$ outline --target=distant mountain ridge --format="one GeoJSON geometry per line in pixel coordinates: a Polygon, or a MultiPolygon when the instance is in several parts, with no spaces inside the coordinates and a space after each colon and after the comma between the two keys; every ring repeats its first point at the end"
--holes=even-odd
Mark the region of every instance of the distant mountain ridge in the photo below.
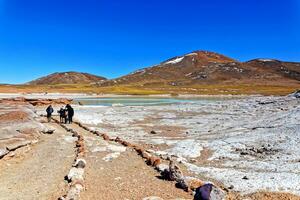
{"type": "Polygon", "coordinates": [[[241,62],[218,53],[206,51],[195,51],[184,55],[175,57],[150,67],[138,70],[132,73],[113,80],[109,80],[99,83],[99,86],[128,85],[149,86],[161,86],[165,85],[174,86],[184,86],[202,84],[265,84],[269,85],[280,84],[290,84],[299,83],[300,79],[300,63],[292,62],[284,62],[272,59],[256,59],[245,62],[241,62]]]}
{"type": "Polygon", "coordinates": [[[256,59],[245,62],[240,62],[236,60],[218,53],[207,51],[195,51],[181,56],[177,56],[162,62],[156,65],[138,70],[124,76],[114,79],[108,80],[103,77],[85,73],[72,72],[56,73],[38,79],[27,83],[33,85],[69,84],[88,83],[98,87],[107,86],[120,86],[124,85],[144,87],[155,87],[157,88],[165,86],[181,86],[219,84],[225,84],[235,85],[246,84],[269,85],[279,85],[300,84],[300,63],[294,62],[286,62],[273,59],[256,59]]]}
{"type": "Polygon", "coordinates": [[[99,76],[87,73],[83,73],[71,71],[68,72],[54,73],[37,79],[29,82],[26,84],[31,85],[47,85],[66,84],[87,84],[104,81],[107,80],[106,78],[99,76]]]}

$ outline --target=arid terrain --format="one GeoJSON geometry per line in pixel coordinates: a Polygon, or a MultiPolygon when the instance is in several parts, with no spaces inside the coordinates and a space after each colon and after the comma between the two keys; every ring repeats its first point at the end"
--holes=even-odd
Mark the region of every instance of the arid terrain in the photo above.
{"type": "MultiPolygon", "coordinates": [[[[299,100],[291,95],[282,97],[262,97],[264,96],[199,98],[188,102],[164,105],[142,106],[105,106],[73,105],[77,123],[70,125],[61,125],[57,123],[57,117],[50,123],[46,123],[46,118],[39,116],[45,113],[45,107],[51,102],[56,110],[61,107],[62,99],[52,100],[62,95],[48,94],[52,98],[45,100],[1,100],[1,144],[0,175],[2,183],[0,198],[11,199],[53,199],[74,197],[84,199],[193,199],[193,188],[197,185],[209,182],[215,185],[213,200],[217,199],[240,200],[244,199],[253,200],[286,199],[293,200],[300,199],[299,188],[299,144],[299,100]],[[165,180],[159,170],[168,167],[170,159],[176,163],[192,191],[187,192],[172,181],[165,180]],[[151,159],[148,154],[161,161],[156,164],[149,164],[151,159]],[[84,159],[84,169],[77,164],[84,159]]],[[[4,96],[11,97],[11,93],[4,96]]]]}
{"type": "Polygon", "coordinates": [[[300,200],[300,0],[281,1],[197,0],[174,1],[170,0],[111,0],[0,0],[0,200],[300,200]]]}
{"type": "Polygon", "coordinates": [[[160,94],[166,94],[179,95],[177,94],[224,95],[258,94],[265,95],[286,95],[294,91],[300,87],[300,63],[296,62],[287,62],[274,59],[255,59],[245,62],[241,62],[232,58],[214,52],[204,51],[195,51],[190,53],[172,58],[152,66],[137,70],[129,74],[113,79],[107,79],[102,76],[76,72],[66,72],[54,73],[23,84],[15,85],[4,84],[0,85],[0,93],[54,93],[58,92],[63,93],[119,94],[143,95],[160,94]]]}
{"type": "Polygon", "coordinates": [[[208,179],[218,181],[234,191],[247,194],[263,190],[292,192],[299,195],[299,159],[299,149],[297,144],[299,139],[299,100],[292,97],[249,97],[240,99],[209,99],[197,101],[193,103],[186,103],[160,106],[100,107],[76,107],[78,111],[76,118],[81,121],[114,137],[121,137],[127,140],[142,144],[156,155],[164,157],[173,156],[191,172],[208,179]]]}

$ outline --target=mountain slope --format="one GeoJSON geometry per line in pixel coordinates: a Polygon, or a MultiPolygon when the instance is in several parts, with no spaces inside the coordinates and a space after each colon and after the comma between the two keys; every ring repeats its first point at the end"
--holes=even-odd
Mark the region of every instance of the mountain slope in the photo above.
{"type": "Polygon", "coordinates": [[[29,85],[47,85],[66,84],[87,84],[96,82],[100,82],[106,80],[106,78],[99,76],[94,75],[86,73],[72,72],[64,72],[60,73],[54,73],[40,78],[27,83],[29,85]]]}
{"type": "Polygon", "coordinates": [[[181,56],[172,58],[152,67],[142,69],[125,76],[115,79],[102,82],[102,83],[97,84],[101,86],[126,85],[149,86],[182,86],[208,84],[264,84],[268,85],[285,84],[297,84],[300,79],[300,63],[284,62],[274,60],[262,59],[258,59],[246,62],[240,62],[220,54],[206,51],[197,51],[181,56]]]}

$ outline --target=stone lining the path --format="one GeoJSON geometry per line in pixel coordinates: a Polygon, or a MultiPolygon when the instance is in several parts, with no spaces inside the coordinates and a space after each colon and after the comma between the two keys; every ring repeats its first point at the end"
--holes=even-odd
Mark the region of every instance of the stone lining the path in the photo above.
{"type": "Polygon", "coordinates": [[[64,195],[58,198],[60,200],[76,200],[80,199],[80,192],[85,189],[84,180],[84,173],[86,165],[86,162],[84,158],[85,156],[85,152],[84,139],[82,135],[74,130],[69,128],[63,124],[62,124],[57,120],[53,118],[53,120],[57,123],[68,132],[71,132],[73,137],[76,137],[77,139],[75,143],[76,145],[76,153],[74,161],[74,163],[68,174],[65,178],[69,183],[69,187],[68,192],[64,195]]]}
{"type": "MultiPolygon", "coordinates": [[[[116,142],[124,146],[133,148],[137,153],[139,155],[144,159],[147,165],[151,166],[161,174],[164,179],[171,181],[175,181],[177,187],[189,192],[195,191],[198,188],[207,183],[197,178],[189,177],[184,176],[182,172],[178,166],[171,160],[166,160],[169,161],[169,165],[163,164],[161,158],[153,155],[148,152],[142,147],[140,145],[132,144],[130,142],[120,139],[122,138],[116,137],[115,139],[111,138],[106,134],[90,128],[84,125],[79,122],[75,121],[74,123],[85,130],[103,138],[104,140],[116,142]]],[[[226,199],[227,193],[218,187],[213,184],[213,189],[211,193],[211,200],[222,200],[226,199]]]]}

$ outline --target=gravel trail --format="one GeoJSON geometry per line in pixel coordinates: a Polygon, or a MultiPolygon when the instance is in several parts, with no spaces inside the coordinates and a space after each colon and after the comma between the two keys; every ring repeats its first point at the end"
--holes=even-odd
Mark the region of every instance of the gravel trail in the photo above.
{"type": "Polygon", "coordinates": [[[1,182],[0,187],[0,199],[11,200],[25,200],[57,199],[62,194],[63,194],[66,187],[66,184],[63,177],[67,174],[74,159],[75,154],[74,149],[74,140],[69,133],[68,133],[58,125],[54,123],[46,124],[49,128],[56,130],[52,135],[41,135],[39,142],[29,147],[23,147],[31,149],[27,151],[23,151],[19,155],[16,151],[16,155],[10,159],[4,159],[0,160],[0,178],[1,182]]]}
{"type": "Polygon", "coordinates": [[[86,189],[81,194],[81,199],[89,200],[96,199],[114,200],[117,199],[132,199],[137,200],[152,196],[156,196],[165,199],[192,199],[192,196],[180,189],[176,189],[174,182],[166,181],[159,179],[159,174],[151,167],[147,166],[142,158],[136,154],[136,152],[129,148],[126,148],[114,142],[109,142],[105,141],[100,137],[96,136],[74,124],[66,126],[80,133],[83,135],[87,152],[85,158],[87,162],[87,165],[85,169],[85,183],[86,189]]]}

